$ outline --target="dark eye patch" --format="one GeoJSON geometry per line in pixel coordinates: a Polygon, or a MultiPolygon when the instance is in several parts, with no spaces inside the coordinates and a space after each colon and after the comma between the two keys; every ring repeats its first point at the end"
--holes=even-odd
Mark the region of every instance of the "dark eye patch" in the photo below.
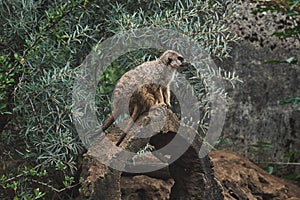
{"type": "Polygon", "coordinates": [[[182,62],[184,61],[184,58],[180,56],[178,56],[178,60],[182,62]]]}
{"type": "Polygon", "coordinates": [[[168,58],[168,64],[170,64],[173,60],[170,58],[168,58]]]}

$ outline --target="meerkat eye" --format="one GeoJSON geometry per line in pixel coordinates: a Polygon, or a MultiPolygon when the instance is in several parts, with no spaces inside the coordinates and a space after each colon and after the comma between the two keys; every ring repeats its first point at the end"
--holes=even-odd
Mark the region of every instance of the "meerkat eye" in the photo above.
{"type": "Polygon", "coordinates": [[[184,61],[184,58],[180,56],[178,56],[178,60],[182,62],[184,61]]]}
{"type": "Polygon", "coordinates": [[[168,58],[168,64],[169,64],[173,61],[172,58],[168,58]]]}

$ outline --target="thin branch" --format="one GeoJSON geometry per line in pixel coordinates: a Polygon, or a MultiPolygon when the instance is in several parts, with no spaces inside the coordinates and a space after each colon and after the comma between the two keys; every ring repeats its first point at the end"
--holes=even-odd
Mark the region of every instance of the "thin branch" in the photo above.
{"type": "Polygon", "coordinates": [[[300,163],[296,163],[286,162],[288,163],[282,162],[258,162],[258,164],[269,164],[284,165],[300,165],[300,163]]]}
{"type": "Polygon", "coordinates": [[[58,193],[60,193],[66,190],[71,189],[79,185],[81,183],[77,183],[75,184],[64,188],[58,189],[53,186],[43,182],[37,181],[39,180],[32,179],[32,182],[34,182],[47,187],[54,191],[58,193]]]}

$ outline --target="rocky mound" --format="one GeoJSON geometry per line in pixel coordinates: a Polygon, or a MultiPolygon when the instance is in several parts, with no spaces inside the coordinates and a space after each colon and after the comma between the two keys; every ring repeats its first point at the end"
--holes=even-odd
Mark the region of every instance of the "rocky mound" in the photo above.
{"type": "Polygon", "coordinates": [[[225,199],[231,200],[254,199],[262,200],[273,199],[284,199],[293,200],[300,199],[300,187],[299,187],[288,181],[281,179],[269,174],[265,171],[254,164],[247,159],[236,154],[230,152],[224,151],[214,151],[209,154],[214,164],[215,177],[221,184],[223,188],[224,192],[225,199]]]}

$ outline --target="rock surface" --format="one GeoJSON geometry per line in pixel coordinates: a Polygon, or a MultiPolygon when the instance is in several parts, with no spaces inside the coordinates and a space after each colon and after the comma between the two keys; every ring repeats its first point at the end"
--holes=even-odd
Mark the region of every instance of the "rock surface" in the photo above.
{"type": "MultiPolygon", "coordinates": [[[[234,89],[229,84],[226,90],[231,98],[229,102],[226,122],[223,131],[223,136],[227,142],[221,144],[217,149],[225,149],[240,153],[265,168],[265,162],[288,162],[300,162],[300,106],[291,104],[281,105],[277,104],[282,100],[289,97],[299,97],[300,91],[300,65],[283,63],[278,65],[268,61],[281,60],[286,60],[292,57],[300,61],[300,45],[299,40],[278,38],[272,34],[292,25],[289,18],[279,14],[268,12],[256,15],[252,14],[255,5],[244,0],[237,10],[238,14],[236,22],[232,24],[231,31],[239,35],[241,39],[237,44],[233,44],[232,58],[228,59],[223,62],[217,62],[217,66],[230,71],[234,71],[244,83],[238,83],[234,89]],[[288,158],[284,156],[292,152],[299,152],[288,158]]],[[[288,170],[281,169],[280,174],[285,175],[293,173],[300,174],[300,169],[299,165],[290,165],[288,170]]]]}
{"type": "Polygon", "coordinates": [[[300,188],[292,183],[269,174],[265,171],[254,164],[247,159],[237,154],[225,151],[212,151],[210,155],[215,167],[215,175],[217,179],[221,184],[223,188],[224,192],[225,199],[230,200],[242,199],[257,200],[271,199],[276,200],[293,200],[300,199],[300,188]]]}
{"type": "MultiPolygon", "coordinates": [[[[279,200],[300,200],[300,187],[289,181],[281,179],[269,174],[265,171],[245,158],[237,154],[226,151],[213,151],[210,154],[214,167],[215,178],[221,183],[225,200],[242,200],[246,199],[251,200],[266,200],[270,199],[279,200]]],[[[115,199],[138,200],[142,199],[146,200],[189,199],[202,199],[186,197],[176,198],[176,196],[171,197],[174,188],[175,180],[171,176],[168,168],[165,168],[159,172],[141,175],[141,174],[122,174],[119,185],[121,189],[119,192],[113,193],[112,192],[116,185],[112,183],[100,186],[99,183],[99,178],[102,179],[108,178],[109,181],[115,180],[111,175],[110,178],[102,176],[103,174],[103,165],[96,161],[92,162],[89,160],[89,171],[82,170],[89,173],[82,176],[88,176],[81,189],[81,195],[86,194],[78,199],[95,199],[95,195],[99,196],[106,193],[112,195],[108,198],[115,199]]],[[[112,173],[115,177],[120,175],[116,170],[112,173]]],[[[203,199],[211,199],[215,200],[214,198],[206,197],[203,199]]],[[[200,186],[195,184],[194,187],[202,188],[200,186]]],[[[201,174],[194,174],[201,177],[201,174]]],[[[183,169],[182,174],[186,173],[183,169]]]]}
{"type": "Polygon", "coordinates": [[[121,189],[123,198],[121,199],[132,200],[144,199],[159,200],[166,200],[170,199],[171,191],[171,189],[174,183],[173,179],[164,180],[151,177],[143,175],[135,175],[137,176],[129,177],[124,177],[121,179],[121,183],[122,187],[121,189]]]}
{"type": "Polygon", "coordinates": [[[99,199],[103,200],[135,199],[205,199],[222,200],[223,198],[221,186],[216,180],[214,176],[213,164],[208,156],[199,159],[198,153],[203,144],[199,137],[195,137],[196,132],[193,128],[182,124],[179,128],[179,121],[175,114],[167,108],[162,107],[157,109],[153,110],[139,118],[132,129],[135,134],[128,134],[126,138],[118,149],[114,144],[122,133],[118,128],[114,128],[104,137],[99,136],[90,147],[88,151],[84,156],[82,164],[80,196],[78,199],[99,199]],[[155,149],[155,151],[141,154],[136,154],[132,157],[128,156],[126,152],[137,152],[145,147],[145,138],[137,138],[133,136],[142,132],[145,134],[152,132],[156,133],[148,141],[155,149]],[[104,140],[109,138],[113,143],[104,140]],[[149,171],[143,170],[150,167],[149,171]]]}

